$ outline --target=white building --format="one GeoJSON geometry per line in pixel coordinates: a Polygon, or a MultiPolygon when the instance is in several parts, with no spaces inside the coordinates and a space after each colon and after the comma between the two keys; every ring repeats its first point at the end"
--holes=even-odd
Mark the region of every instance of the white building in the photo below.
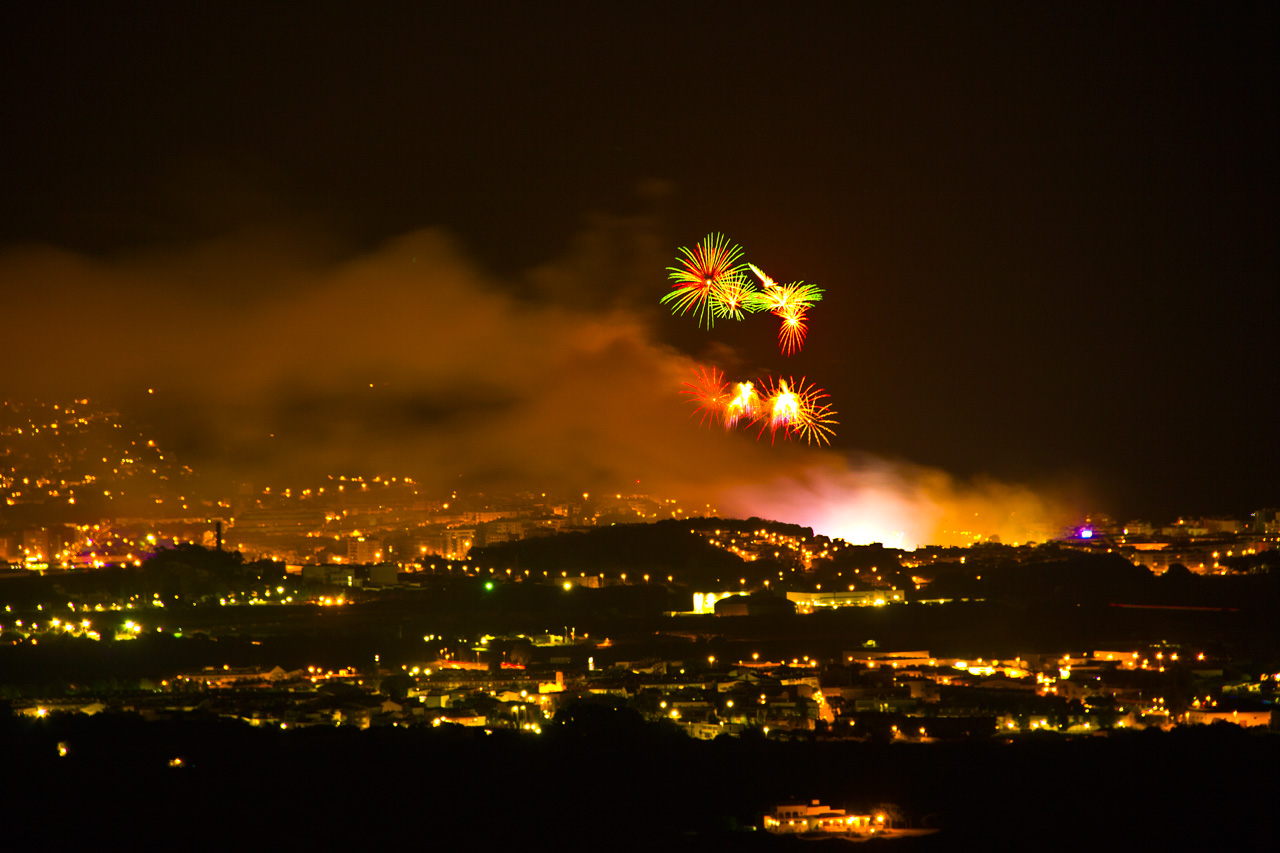
{"type": "Polygon", "coordinates": [[[777,833],[875,833],[885,828],[885,816],[881,814],[847,814],[843,809],[831,809],[815,799],[809,804],[783,804],[776,807],[773,815],[764,815],[763,826],[766,831],[777,833]]]}
{"type": "Polygon", "coordinates": [[[353,536],[348,539],[348,562],[357,565],[368,565],[382,562],[383,558],[382,542],[378,539],[359,536],[353,536]]]}
{"type": "Polygon", "coordinates": [[[820,608],[831,608],[855,606],[882,606],[892,603],[903,603],[905,594],[899,590],[870,589],[866,590],[835,592],[787,592],[786,597],[797,605],[797,613],[811,613],[820,608]]]}

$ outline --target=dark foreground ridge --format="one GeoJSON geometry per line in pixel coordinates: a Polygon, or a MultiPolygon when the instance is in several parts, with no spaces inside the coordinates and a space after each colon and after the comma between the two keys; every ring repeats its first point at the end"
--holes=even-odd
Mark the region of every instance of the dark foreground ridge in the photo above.
{"type": "Polygon", "coordinates": [[[820,797],[852,804],[894,803],[904,826],[939,829],[937,835],[880,842],[890,849],[973,849],[972,844],[1016,848],[1142,845],[1142,849],[1267,849],[1275,839],[1275,765],[1280,756],[1280,738],[1225,725],[1094,737],[963,741],[927,745],[730,738],[698,743],[671,726],[645,723],[633,712],[605,705],[579,704],[562,713],[541,737],[447,726],[436,729],[317,728],[286,732],[200,716],[153,723],[122,714],[56,716],[35,721],[6,716],[0,724],[0,752],[7,756],[2,795],[9,816],[5,835],[11,840],[182,847],[204,849],[232,844],[257,849],[319,843],[328,848],[416,840],[424,844],[512,845],[537,849],[588,842],[602,849],[792,849],[799,842],[748,829],[778,803],[820,797]]]}

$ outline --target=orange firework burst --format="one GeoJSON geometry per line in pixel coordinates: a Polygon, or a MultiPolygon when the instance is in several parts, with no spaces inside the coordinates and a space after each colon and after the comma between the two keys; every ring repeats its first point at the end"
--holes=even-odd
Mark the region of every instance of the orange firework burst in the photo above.
{"type": "Polygon", "coordinates": [[[719,423],[724,417],[731,399],[728,385],[724,380],[724,374],[713,366],[709,368],[694,368],[695,382],[685,382],[686,389],[682,392],[690,397],[690,401],[696,405],[695,415],[701,413],[701,424],[706,425],[709,419],[712,424],[719,423]]]}
{"type": "Polygon", "coordinates": [[[801,350],[807,330],[806,313],[811,306],[822,299],[823,290],[815,285],[802,282],[780,285],[756,266],[748,264],[750,268],[764,283],[763,290],[752,293],[749,298],[752,303],[749,310],[768,310],[780,319],[779,344],[783,355],[790,355],[801,350]]]}
{"type": "Polygon", "coordinates": [[[800,350],[807,332],[807,325],[805,319],[807,309],[802,307],[791,307],[782,312],[775,312],[781,320],[781,325],[779,331],[779,344],[781,352],[785,355],[790,355],[800,350]]]}
{"type": "Polygon", "coordinates": [[[694,414],[701,414],[701,424],[722,423],[729,429],[742,425],[759,425],[757,440],[767,428],[775,442],[780,434],[783,439],[804,439],[807,443],[830,444],[836,412],[825,401],[829,395],[803,378],[797,383],[793,378],[766,378],[757,383],[750,381],[727,383],[722,372],[716,367],[693,369],[695,381],[685,383],[684,392],[696,406],[694,414]]]}
{"type": "Polygon", "coordinates": [[[732,244],[722,234],[710,234],[692,249],[681,247],[676,266],[667,268],[674,288],[661,299],[661,303],[670,303],[674,313],[684,314],[692,310],[701,325],[705,322],[708,329],[712,328],[715,318],[741,319],[743,310],[754,310],[754,286],[747,278],[744,265],[739,260],[743,249],[732,244]]]}
{"type": "Polygon", "coordinates": [[[835,412],[831,406],[821,402],[829,396],[825,391],[812,385],[802,378],[798,384],[792,379],[778,379],[776,386],[770,383],[767,389],[761,409],[761,427],[758,438],[767,427],[774,438],[781,431],[786,438],[802,438],[811,443],[828,443],[834,432],[830,427],[838,422],[834,418],[835,412]]]}
{"type": "Polygon", "coordinates": [[[768,400],[768,407],[770,415],[769,425],[772,430],[783,429],[789,429],[795,422],[799,414],[799,399],[795,393],[790,390],[785,380],[779,380],[778,387],[775,392],[770,394],[768,400]]]}
{"type": "Polygon", "coordinates": [[[753,383],[749,381],[736,383],[732,398],[727,404],[725,409],[724,420],[726,427],[733,428],[741,420],[751,421],[755,419],[759,410],[760,400],[753,383]]]}

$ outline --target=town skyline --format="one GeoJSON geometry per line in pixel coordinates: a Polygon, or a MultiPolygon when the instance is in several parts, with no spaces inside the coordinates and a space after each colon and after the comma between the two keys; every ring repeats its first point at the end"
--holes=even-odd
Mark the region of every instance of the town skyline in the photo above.
{"type": "MultiPolygon", "coordinates": [[[[524,528],[587,529],[597,525],[682,519],[752,517],[811,528],[815,533],[857,546],[877,542],[896,549],[1063,540],[1081,535],[1151,537],[1172,541],[1222,534],[1272,534],[1276,510],[1265,506],[1246,513],[1181,514],[1171,518],[1144,518],[1098,512],[1021,518],[967,510],[1000,506],[965,497],[966,512],[944,515],[929,506],[927,518],[915,519],[908,493],[898,492],[899,504],[887,513],[874,499],[896,496],[889,488],[863,496],[861,508],[841,516],[774,503],[777,514],[753,511],[752,503],[704,503],[646,491],[641,483],[627,483],[624,490],[591,492],[560,489],[470,489],[461,477],[452,483],[422,482],[406,476],[313,474],[285,483],[265,485],[205,477],[131,419],[83,398],[67,402],[5,401],[0,412],[0,502],[8,510],[0,522],[0,535],[11,539],[0,555],[19,562],[33,549],[18,545],[35,530],[53,530],[44,536],[61,542],[84,561],[91,549],[78,547],[98,536],[90,530],[130,529],[128,562],[150,553],[141,539],[212,542],[214,521],[234,550],[294,563],[323,562],[346,550],[345,544],[327,558],[272,541],[278,535],[328,538],[333,533],[410,538],[429,528],[446,531],[470,526],[466,538],[485,542],[484,529],[494,523],[519,539],[524,528]]],[[[402,547],[389,552],[387,560],[401,564],[416,558],[416,551],[402,547]]],[[[53,555],[46,544],[35,559],[41,563],[53,555]]]]}

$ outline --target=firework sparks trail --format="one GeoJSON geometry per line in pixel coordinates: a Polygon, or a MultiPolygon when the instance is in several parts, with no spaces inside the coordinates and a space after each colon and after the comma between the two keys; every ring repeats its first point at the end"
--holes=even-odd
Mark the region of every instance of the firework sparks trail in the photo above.
{"type": "Polygon", "coordinates": [[[749,263],[747,265],[756,276],[761,279],[762,284],[765,289],[772,288],[777,286],[777,282],[765,273],[758,267],[753,264],[749,263]]]}
{"type": "Polygon", "coordinates": [[[792,436],[804,439],[806,443],[819,444],[830,444],[830,438],[834,436],[834,431],[831,427],[838,424],[834,416],[838,413],[828,404],[815,404],[801,407],[802,416],[797,419],[791,430],[792,436]]]}

